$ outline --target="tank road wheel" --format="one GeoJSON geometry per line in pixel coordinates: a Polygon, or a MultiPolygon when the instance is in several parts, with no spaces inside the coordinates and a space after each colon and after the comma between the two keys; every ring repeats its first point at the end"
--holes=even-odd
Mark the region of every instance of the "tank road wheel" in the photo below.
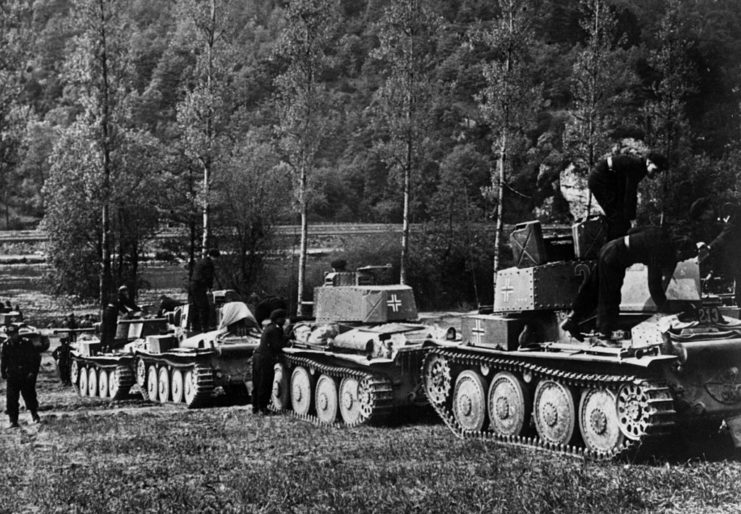
{"type": "Polygon", "coordinates": [[[79,373],[78,394],[83,397],[88,396],[88,375],[87,370],[83,365],[79,369],[79,373]]]}
{"type": "Polygon", "coordinates": [[[151,365],[147,367],[147,375],[146,388],[148,400],[153,401],[157,401],[158,397],[158,378],[157,369],[155,365],[151,365]]]}
{"type": "Polygon", "coordinates": [[[199,407],[206,403],[210,397],[214,387],[213,378],[213,372],[211,368],[197,365],[192,369],[187,371],[184,376],[183,395],[185,402],[189,408],[194,408],[199,407]]]}
{"type": "Polygon", "coordinates": [[[370,377],[359,378],[350,376],[343,379],[340,384],[338,399],[340,412],[342,419],[347,426],[356,426],[369,421],[374,415],[385,414],[382,410],[380,412],[376,402],[377,398],[374,394],[372,380],[370,377]]]}
{"type": "Polygon", "coordinates": [[[312,407],[312,383],[310,375],[306,368],[300,366],[295,368],[291,376],[291,402],[293,411],[300,415],[307,415],[312,407]]]}
{"type": "Polygon", "coordinates": [[[329,424],[334,423],[337,417],[338,411],[337,385],[334,379],[326,375],[321,375],[317,382],[315,392],[315,404],[317,416],[321,422],[329,424]]]}
{"type": "Polygon", "coordinates": [[[167,368],[164,366],[160,368],[158,375],[158,400],[162,403],[166,403],[170,398],[170,377],[167,368]]]}
{"type": "Polygon", "coordinates": [[[104,369],[100,369],[98,372],[97,383],[98,381],[98,396],[102,398],[108,398],[108,391],[109,387],[108,380],[108,371],[104,369]]]}
{"type": "Polygon", "coordinates": [[[461,372],[457,379],[453,395],[453,402],[452,407],[455,418],[463,430],[468,431],[479,431],[483,429],[486,419],[486,385],[484,379],[478,372],[470,370],[466,370],[461,372]]]}
{"type": "Polygon", "coordinates": [[[536,429],[542,440],[547,443],[560,444],[568,444],[574,433],[576,414],[573,394],[570,387],[552,380],[543,380],[536,386],[534,401],[534,409],[536,429]]]}
{"type": "Polygon", "coordinates": [[[491,427],[498,435],[509,436],[517,436],[522,434],[530,413],[530,403],[526,391],[526,386],[523,380],[509,372],[500,372],[495,375],[490,386],[488,396],[488,409],[491,427]]]}
{"type": "Polygon", "coordinates": [[[602,389],[590,389],[584,391],[581,397],[579,408],[579,424],[582,438],[587,448],[599,452],[609,452],[620,447],[624,441],[624,436],[621,431],[618,421],[616,407],[616,397],[612,392],[602,389]]]}
{"type": "Polygon", "coordinates": [[[450,393],[452,380],[450,367],[446,358],[432,354],[431,353],[426,360],[424,366],[424,376],[425,392],[431,403],[438,405],[445,403],[450,393]]]}
{"type": "Polygon", "coordinates": [[[172,370],[171,385],[171,389],[172,401],[175,403],[181,403],[183,400],[183,391],[184,385],[183,372],[177,369],[172,370]]]}
{"type": "Polygon", "coordinates": [[[280,411],[287,410],[291,405],[290,399],[289,376],[287,368],[281,363],[276,363],[274,366],[274,376],[271,397],[272,407],[280,411]]]}
{"type": "Polygon", "coordinates": [[[80,365],[77,359],[73,359],[71,363],[70,370],[70,380],[74,388],[78,388],[78,381],[80,374],[80,365]]]}
{"type": "Polygon", "coordinates": [[[148,394],[147,377],[147,367],[145,361],[139,357],[136,362],[136,383],[138,386],[142,396],[145,401],[147,401],[151,398],[148,394]]]}
{"type": "Polygon", "coordinates": [[[119,374],[118,368],[110,371],[108,377],[108,393],[111,399],[117,399],[122,390],[121,386],[122,384],[120,379],[119,374]]]}
{"type": "Polygon", "coordinates": [[[97,384],[97,371],[94,367],[90,367],[88,371],[88,396],[93,397],[97,396],[98,391],[97,384]]]}

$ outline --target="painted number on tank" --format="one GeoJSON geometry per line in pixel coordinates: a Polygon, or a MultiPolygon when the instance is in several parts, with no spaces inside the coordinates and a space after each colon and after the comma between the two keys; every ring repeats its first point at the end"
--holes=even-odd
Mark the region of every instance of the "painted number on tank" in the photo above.
{"type": "Polygon", "coordinates": [[[722,317],[719,311],[716,307],[703,307],[699,309],[698,314],[699,322],[702,323],[715,324],[721,322],[722,317]]]}

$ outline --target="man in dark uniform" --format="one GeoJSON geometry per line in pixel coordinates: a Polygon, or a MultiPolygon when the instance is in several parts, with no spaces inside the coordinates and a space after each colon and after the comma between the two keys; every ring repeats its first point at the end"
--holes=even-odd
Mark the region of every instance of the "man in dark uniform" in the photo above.
{"type": "Polygon", "coordinates": [[[652,152],[644,158],[622,155],[611,156],[599,162],[590,173],[588,179],[588,187],[604,212],[608,223],[608,241],[625,235],[632,226],[632,221],[636,219],[637,190],[639,182],[645,177],[653,178],[661,171],[666,169],[668,162],[663,155],[652,152]]]}
{"type": "Polygon", "coordinates": [[[220,252],[215,249],[211,249],[206,256],[198,261],[195,265],[190,283],[190,293],[191,325],[193,330],[197,332],[203,332],[207,331],[210,325],[210,306],[208,298],[208,293],[213,287],[215,268],[214,260],[220,256],[220,252]]]}
{"type": "Polygon", "coordinates": [[[130,296],[128,287],[125,285],[119,286],[116,304],[118,311],[118,313],[126,318],[133,318],[141,316],[141,309],[130,296]]]}
{"type": "Polygon", "coordinates": [[[253,356],[253,371],[252,375],[253,385],[252,399],[253,403],[253,413],[269,414],[268,407],[271,397],[274,374],[274,366],[277,362],[280,353],[286,342],[283,326],[286,321],[287,314],[285,309],[276,309],[270,315],[271,323],[266,326],[262,334],[260,343],[253,356]]]}
{"type": "Polygon", "coordinates": [[[111,299],[103,310],[101,317],[100,332],[101,330],[101,342],[104,349],[109,349],[113,347],[115,340],[117,326],[118,312],[118,308],[115,303],[115,298],[111,293],[110,297],[111,299]]]}
{"type": "Polygon", "coordinates": [[[699,247],[699,262],[708,262],[712,270],[719,272],[729,279],[734,280],[735,300],[736,305],[741,307],[741,249],[741,208],[731,203],[724,204],[720,213],[717,212],[711,199],[706,197],[697,200],[690,206],[690,215],[692,219],[701,223],[706,234],[713,238],[709,244],[701,243],[699,247]],[[719,232],[716,222],[720,216],[722,223],[722,227],[719,232]]]}
{"type": "Polygon", "coordinates": [[[60,345],[53,351],[52,356],[56,361],[60,379],[63,385],[71,386],[71,377],[70,375],[72,359],[71,353],[70,340],[67,336],[60,339],[60,345]]]}
{"type": "Polygon", "coordinates": [[[7,340],[3,344],[1,354],[0,371],[2,378],[7,380],[7,392],[6,407],[10,422],[10,428],[18,428],[19,404],[19,395],[22,394],[26,408],[30,411],[33,422],[38,423],[40,419],[38,413],[38,403],[35,389],[36,377],[40,364],[41,358],[40,354],[29,339],[21,336],[18,327],[11,324],[6,327],[7,340]]]}
{"type": "Polygon", "coordinates": [[[583,339],[579,330],[579,324],[589,316],[597,303],[597,342],[604,346],[612,346],[612,335],[618,321],[621,292],[626,270],[630,266],[637,263],[642,263],[648,266],[648,285],[650,294],[659,311],[664,309],[667,301],[664,290],[663,277],[672,275],[677,262],[684,260],[696,255],[696,246],[689,238],[681,237],[671,238],[664,229],[656,227],[641,227],[629,235],[609,241],[601,248],[597,265],[579,291],[573,305],[573,313],[562,325],[563,329],[569,332],[578,339],[583,339]]]}

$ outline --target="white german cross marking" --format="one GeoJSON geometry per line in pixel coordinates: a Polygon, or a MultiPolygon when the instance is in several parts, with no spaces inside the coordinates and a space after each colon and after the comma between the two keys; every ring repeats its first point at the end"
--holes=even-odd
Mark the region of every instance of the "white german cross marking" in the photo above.
{"type": "Polygon", "coordinates": [[[504,302],[509,302],[509,295],[514,291],[514,287],[511,284],[511,277],[506,277],[505,284],[501,289],[502,292],[504,296],[504,302]]]}
{"type": "Polygon", "coordinates": [[[475,326],[471,330],[475,345],[479,345],[482,344],[482,338],[486,333],[483,323],[481,319],[475,319],[475,326]]]}
{"type": "Polygon", "coordinates": [[[402,304],[402,301],[398,299],[396,294],[392,294],[390,299],[387,302],[388,306],[394,311],[392,312],[398,312],[402,304]]]}

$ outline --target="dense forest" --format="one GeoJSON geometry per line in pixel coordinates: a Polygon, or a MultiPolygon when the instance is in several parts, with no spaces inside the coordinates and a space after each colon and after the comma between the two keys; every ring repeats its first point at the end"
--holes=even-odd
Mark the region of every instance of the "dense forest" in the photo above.
{"type": "Polygon", "coordinates": [[[640,220],[685,223],[689,203],[699,195],[714,195],[719,201],[739,196],[736,163],[741,155],[741,12],[737,0],[496,0],[5,0],[0,5],[0,227],[19,228],[41,224],[50,234],[49,253],[56,290],[104,297],[114,281],[135,282],[139,260],[152,233],[164,224],[181,227],[186,235],[178,250],[192,260],[207,246],[220,246],[228,256],[234,286],[246,291],[255,285],[274,224],[330,221],[414,224],[397,247],[374,250],[401,254],[401,277],[434,297],[457,295],[482,301],[477,286],[486,283],[496,245],[491,232],[470,228],[533,219],[565,223],[584,213],[585,199],[566,190],[581,190],[588,167],[608,152],[660,151],[670,159],[670,173],[641,187],[640,220]]]}

